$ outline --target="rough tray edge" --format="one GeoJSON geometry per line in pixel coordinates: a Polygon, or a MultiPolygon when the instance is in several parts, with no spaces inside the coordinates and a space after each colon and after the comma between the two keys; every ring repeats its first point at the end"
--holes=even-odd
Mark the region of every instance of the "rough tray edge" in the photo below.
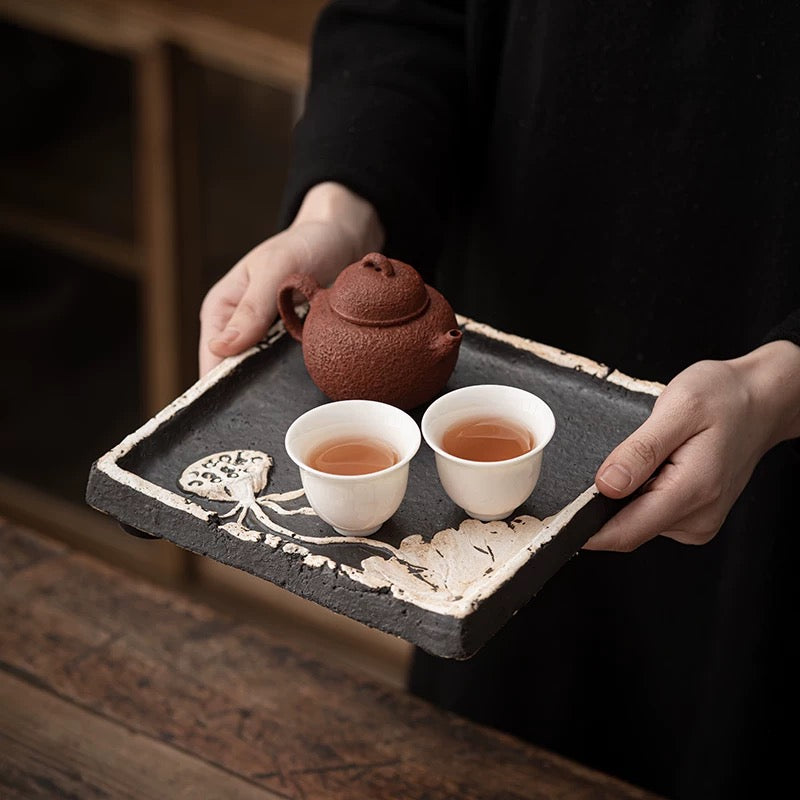
{"type": "MultiPolygon", "coordinates": [[[[264,341],[236,356],[227,358],[173,401],[95,462],[92,469],[103,473],[107,478],[167,507],[186,513],[206,523],[215,515],[187,498],[170,491],[120,467],[118,462],[143,440],[214,386],[250,357],[269,347],[286,333],[283,323],[279,320],[270,329],[264,341]]],[[[657,396],[664,387],[660,384],[632,378],[595,361],[513,334],[506,333],[461,315],[457,315],[458,323],[468,331],[528,352],[559,367],[575,369],[635,392],[657,396]]],[[[506,564],[489,586],[483,586],[479,593],[469,595],[454,603],[446,616],[462,619],[469,617],[489,597],[514,577],[517,571],[545,544],[551,541],[598,492],[591,485],[552,517],[534,539],[506,564]]],[[[442,610],[415,603],[414,605],[430,613],[442,615],[442,610]]],[[[92,505],[89,495],[86,500],[92,505]]]]}
{"type": "MultiPolygon", "coordinates": [[[[473,654],[465,648],[466,619],[435,612],[398,597],[387,591],[373,592],[351,578],[346,572],[326,566],[309,584],[305,573],[310,568],[301,554],[286,550],[281,557],[279,548],[260,552],[264,559],[279,558],[282,572],[274,576],[272,583],[322,607],[348,617],[371,628],[396,636],[437,656],[453,659],[464,659],[473,654]],[[378,610],[382,621],[380,625],[374,621],[378,610]],[[351,603],[350,598],[357,595],[358,603],[351,603]]],[[[109,515],[121,525],[136,524],[143,533],[154,533],[166,525],[181,530],[177,523],[181,509],[170,507],[162,509],[156,506],[145,507],[145,520],[128,516],[127,509],[135,498],[153,499],[126,484],[105,507],[95,509],[109,515]]],[[[198,546],[196,536],[203,533],[205,523],[196,517],[187,522],[193,536],[180,533],[168,540],[174,545],[265,580],[253,567],[252,561],[239,555],[245,544],[234,539],[212,543],[210,547],[198,546]]],[[[90,472],[88,496],[99,499],[117,488],[117,481],[98,469],[96,461],[90,472]]],[[[487,627],[483,641],[487,641],[492,633],[487,627]]]]}

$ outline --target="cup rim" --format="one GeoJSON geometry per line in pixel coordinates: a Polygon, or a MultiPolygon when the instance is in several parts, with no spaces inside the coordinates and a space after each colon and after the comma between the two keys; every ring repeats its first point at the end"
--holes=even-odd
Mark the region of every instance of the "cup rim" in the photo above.
{"type": "Polygon", "coordinates": [[[527,390],[507,384],[472,384],[445,393],[431,403],[424,413],[421,422],[422,435],[427,445],[438,455],[454,463],[475,467],[488,468],[495,466],[505,466],[520,463],[542,452],[554,435],[556,426],[555,416],[549,404],[536,394],[527,390]],[[438,405],[448,399],[451,395],[479,388],[513,390],[528,395],[543,405],[552,422],[548,436],[539,442],[529,451],[513,458],[496,461],[479,461],[467,459],[452,455],[433,442],[428,434],[430,425],[430,412],[438,405]]]}
{"type": "Polygon", "coordinates": [[[378,401],[353,399],[327,402],[313,407],[296,418],[290,425],[284,437],[284,447],[289,457],[298,468],[311,474],[325,479],[344,482],[367,481],[383,477],[405,467],[412,460],[419,450],[422,440],[421,431],[415,420],[403,410],[389,404],[378,401]],[[411,446],[407,455],[391,466],[375,472],[352,475],[339,475],[318,470],[310,466],[297,456],[289,442],[290,435],[303,419],[323,408],[334,405],[360,405],[379,406],[384,409],[390,409],[399,416],[411,423],[415,441],[411,446]]]}

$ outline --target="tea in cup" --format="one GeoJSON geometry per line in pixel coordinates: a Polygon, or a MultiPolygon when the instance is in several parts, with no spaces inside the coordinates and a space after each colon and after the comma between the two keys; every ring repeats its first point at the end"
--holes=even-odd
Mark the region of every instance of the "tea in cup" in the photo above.
{"type": "Polygon", "coordinates": [[[527,391],[511,386],[484,384],[465,387],[444,394],[429,406],[422,418],[422,435],[434,452],[439,479],[447,495],[471,517],[483,521],[499,520],[510,516],[531,494],[539,479],[544,449],[554,434],[555,419],[551,409],[541,398],[527,391]]]}
{"type": "Polygon", "coordinates": [[[420,430],[415,421],[405,412],[389,404],[365,400],[342,400],[321,405],[303,414],[294,421],[286,432],[285,447],[289,456],[299,468],[302,484],[310,505],[319,517],[342,535],[368,536],[376,532],[398,509],[405,495],[408,479],[409,463],[418,450],[421,442],[420,430]]]}

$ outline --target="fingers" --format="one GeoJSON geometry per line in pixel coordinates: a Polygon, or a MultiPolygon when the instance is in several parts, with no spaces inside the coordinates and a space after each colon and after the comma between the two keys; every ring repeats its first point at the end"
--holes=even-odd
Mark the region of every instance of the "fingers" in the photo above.
{"type": "Polygon", "coordinates": [[[646,482],[639,495],[613,517],[584,545],[585,549],[630,552],[656,536],[663,535],[682,543],[698,545],[710,541],[722,525],[733,499],[722,491],[722,470],[726,458],[709,431],[703,431],[675,450],[670,458],[652,480],[646,482]]]}
{"type": "Polygon", "coordinates": [[[208,349],[207,344],[205,344],[201,341],[198,350],[198,372],[200,377],[203,376],[220,363],[222,359],[216,356],[208,349]]]}
{"type": "Polygon", "coordinates": [[[678,393],[669,391],[669,386],[655,406],[651,415],[637,430],[613,450],[598,470],[595,482],[598,490],[608,497],[617,498],[627,497],[642,486],[674,451],[701,429],[698,416],[688,405],[680,400],[678,393]]]}
{"type": "Polygon", "coordinates": [[[692,479],[696,472],[685,464],[678,465],[668,462],[653,481],[647,484],[643,493],[621,510],[584,544],[585,549],[630,552],[656,536],[663,535],[685,544],[703,544],[710,540],[721,526],[724,517],[718,513],[717,500],[710,481],[706,484],[692,479]]]}
{"type": "Polygon", "coordinates": [[[701,545],[710,542],[722,526],[725,516],[715,509],[704,508],[682,517],[680,509],[670,508],[670,502],[661,502],[656,498],[645,499],[649,494],[636,499],[586,542],[583,549],[630,552],[657,536],[669,538],[686,545],[701,545]]]}
{"type": "Polygon", "coordinates": [[[764,441],[769,442],[769,435],[760,434],[754,423],[752,393],[743,388],[745,381],[728,362],[699,362],[685,370],[673,380],[660,396],[649,419],[610,454],[596,474],[596,484],[599,491],[612,498],[635,497],[586,543],[586,549],[630,551],[658,535],[686,544],[705,544],[717,534],[733,504],[744,488],[764,451],[764,441]]]}
{"type": "Polygon", "coordinates": [[[226,357],[238,354],[262,339],[273,322],[277,312],[276,294],[278,285],[291,262],[288,258],[277,259],[281,268],[276,268],[264,242],[251,251],[209,291],[201,309],[201,331],[199,347],[199,363],[201,376],[226,357]]]}
{"type": "Polygon", "coordinates": [[[198,349],[198,354],[199,376],[203,376],[221,362],[222,358],[213,353],[209,346],[209,341],[219,335],[224,327],[225,323],[203,323],[201,320],[201,332],[198,349]]]}
{"type": "Polygon", "coordinates": [[[673,484],[672,465],[667,465],[661,474],[648,485],[641,495],[614,515],[600,530],[585,543],[584,550],[611,550],[623,552],[629,552],[658,535],[661,531],[675,527],[685,513],[684,508],[675,508],[669,499],[669,487],[673,484]]]}
{"type": "Polygon", "coordinates": [[[237,354],[254,345],[264,337],[277,316],[277,289],[288,273],[298,270],[298,260],[285,246],[276,249],[269,240],[255,248],[234,268],[241,271],[244,280],[235,307],[220,332],[209,339],[208,346],[212,354],[221,358],[237,354]]]}
{"type": "Polygon", "coordinates": [[[251,282],[222,330],[215,336],[209,340],[209,349],[216,356],[225,357],[237,354],[261,340],[274,320],[276,312],[276,300],[273,295],[276,288],[273,281],[262,277],[251,282]]]}
{"type": "Polygon", "coordinates": [[[218,282],[208,293],[203,302],[200,313],[200,333],[198,349],[199,373],[201,377],[205,374],[222,360],[222,356],[211,349],[210,343],[221,336],[236,308],[245,288],[245,283],[237,276],[230,273],[218,282]]]}

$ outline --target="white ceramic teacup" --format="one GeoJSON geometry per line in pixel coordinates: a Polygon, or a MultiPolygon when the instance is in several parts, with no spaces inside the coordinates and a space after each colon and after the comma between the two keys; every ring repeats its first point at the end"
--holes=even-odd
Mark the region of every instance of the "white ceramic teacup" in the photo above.
{"type": "Polygon", "coordinates": [[[530,495],[538,482],[544,449],[555,432],[555,419],[550,407],[538,396],[516,387],[501,385],[483,384],[460,388],[442,395],[429,406],[422,418],[422,434],[429,446],[434,450],[437,469],[442,486],[449,497],[471,517],[483,521],[499,520],[510,516],[530,495]],[[471,461],[454,456],[443,450],[442,443],[445,432],[457,423],[482,416],[503,417],[524,426],[533,434],[534,449],[515,458],[501,461],[471,461]]]}
{"type": "Polygon", "coordinates": [[[421,438],[418,424],[404,411],[385,403],[363,400],[346,400],[328,403],[309,410],[291,424],[285,435],[285,450],[298,467],[308,502],[318,516],[342,535],[368,536],[376,532],[398,509],[406,492],[410,461],[419,449],[421,438]],[[326,441],[349,437],[378,439],[390,445],[399,456],[398,462],[383,470],[361,475],[338,475],[320,471],[311,467],[307,461],[315,449],[326,441]]]}

